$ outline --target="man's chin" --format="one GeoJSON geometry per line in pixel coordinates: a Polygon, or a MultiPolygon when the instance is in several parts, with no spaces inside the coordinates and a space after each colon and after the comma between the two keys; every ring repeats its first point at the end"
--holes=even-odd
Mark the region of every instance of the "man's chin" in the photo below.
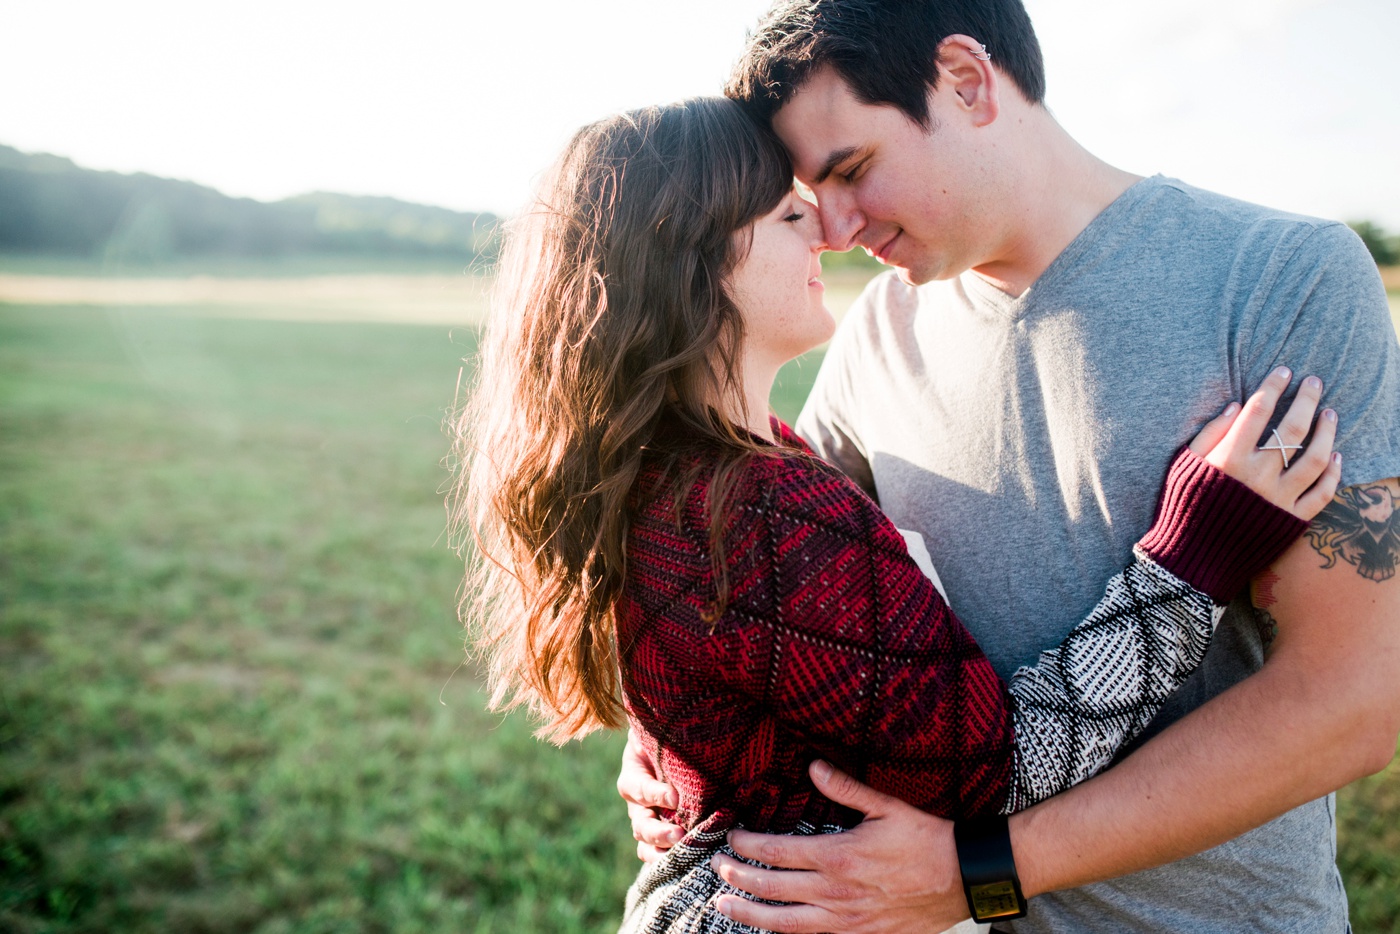
{"type": "Polygon", "coordinates": [[[917,270],[895,265],[894,270],[899,279],[905,284],[914,287],[920,286],[938,277],[925,270],[917,270]]]}
{"type": "Polygon", "coordinates": [[[965,270],[945,268],[934,266],[925,265],[915,268],[900,266],[892,266],[898,277],[904,283],[912,287],[917,287],[936,280],[948,280],[957,278],[965,270]]]}

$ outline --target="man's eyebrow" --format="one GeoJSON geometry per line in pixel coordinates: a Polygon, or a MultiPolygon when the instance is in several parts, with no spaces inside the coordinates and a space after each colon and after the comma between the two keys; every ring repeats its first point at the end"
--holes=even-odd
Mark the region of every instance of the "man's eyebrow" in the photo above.
{"type": "Polygon", "coordinates": [[[847,160],[857,152],[857,147],[851,146],[830,153],[821,169],[814,177],[811,184],[819,184],[827,179],[836,166],[847,160]]]}

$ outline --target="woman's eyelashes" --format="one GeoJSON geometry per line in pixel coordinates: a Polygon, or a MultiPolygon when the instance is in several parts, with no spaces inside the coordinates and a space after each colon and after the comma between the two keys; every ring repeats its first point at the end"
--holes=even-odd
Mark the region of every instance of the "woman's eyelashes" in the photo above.
{"type": "Polygon", "coordinates": [[[794,223],[802,220],[805,216],[805,214],[801,212],[794,212],[784,217],[784,222],[794,223]]]}

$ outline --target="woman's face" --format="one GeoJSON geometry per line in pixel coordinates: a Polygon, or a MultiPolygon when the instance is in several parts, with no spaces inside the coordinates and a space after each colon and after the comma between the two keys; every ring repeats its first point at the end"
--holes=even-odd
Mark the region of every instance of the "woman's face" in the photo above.
{"type": "Polygon", "coordinates": [[[729,276],[728,291],[742,315],[745,329],[744,354],[762,364],[781,364],[829,340],[835,328],[834,319],[823,303],[824,293],[819,256],[825,245],[817,209],[792,191],[770,212],[735,234],[735,249],[743,251],[748,240],[747,252],[729,276]]]}

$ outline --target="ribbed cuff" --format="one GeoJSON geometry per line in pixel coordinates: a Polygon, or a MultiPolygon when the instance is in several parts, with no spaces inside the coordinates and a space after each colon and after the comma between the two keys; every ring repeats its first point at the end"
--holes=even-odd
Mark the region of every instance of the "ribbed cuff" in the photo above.
{"type": "Polygon", "coordinates": [[[1220,604],[1226,604],[1246,587],[1251,577],[1265,569],[1307,529],[1309,523],[1276,506],[1183,447],[1173,461],[1162,491],[1153,528],[1137,543],[1147,556],[1220,604]]]}

